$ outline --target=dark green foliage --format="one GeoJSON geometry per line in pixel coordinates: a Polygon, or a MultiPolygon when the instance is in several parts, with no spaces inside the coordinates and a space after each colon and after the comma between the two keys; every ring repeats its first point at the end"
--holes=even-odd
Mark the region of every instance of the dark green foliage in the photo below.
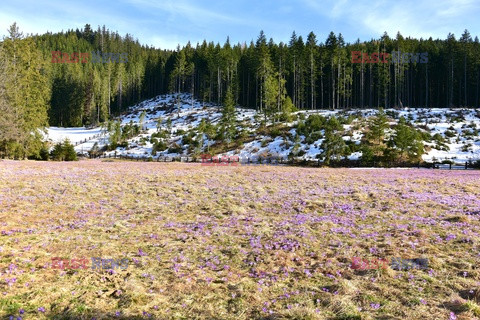
{"type": "MultiPolygon", "coordinates": [[[[394,148],[398,155],[397,159],[404,160],[417,161],[421,159],[421,156],[424,152],[423,141],[420,133],[414,128],[407,124],[405,118],[401,117],[398,123],[395,128],[395,132],[393,136],[389,142],[389,147],[394,148]]],[[[394,151],[390,149],[390,153],[394,153],[394,151]]]]}
{"type": "Polygon", "coordinates": [[[168,149],[168,153],[177,153],[181,154],[183,152],[183,148],[180,146],[176,144],[174,144],[168,149]]]}
{"type": "Polygon", "coordinates": [[[297,111],[290,97],[288,96],[287,96],[284,103],[282,112],[280,116],[280,121],[285,122],[290,122],[294,120],[294,116],[292,113],[296,111],[297,111]]]}
{"type": "Polygon", "coordinates": [[[137,124],[133,124],[132,120],[130,123],[126,125],[121,128],[122,133],[121,134],[121,140],[124,141],[132,138],[136,136],[140,133],[140,128],[137,124]]]}
{"type": "Polygon", "coordinates": [[[49,149],[44,146],[40,151],[40,158],[37,160],[42,160],[46,161],[49,160],[50,155],[48,150],[49,149]]]}
{"type": "Polygon", "coordinates": [[[223,136],[229,144],[237,134],[236,122],[235,109],[235,103],[233,94],[230,88],[227,91],[223,106],[222,115],[221,122],[220,120],[221,126],[221,131],[223,132],[223,136]]]}
{"type": "Polygon", "coordinates": [[[323,134],[319,131],[315,131],[317,132],[312,132],[305,140],[305,141],[307,144],[311,144],[318,140],[323,138],[323,134]]]}
{"type": "Polygon", "coordinates": [[[119,121],[115,121],[115,122],[109,124],[110,139],[110,143],[108,148],[109,150],[113,150],[117,148],[118,144],[120,141],[122,134],[122,130],[121,125],[119,121]]]}
{"type": "Polygon", "coordinates": [[[320,155],[323,159],[324,163],[328,165],[332,160],[337,161],[341,159],[341,157],[346,155],[347,148],[345,142],[341,136],[337,133],[333,132],[327,132],[324,140],[322,143],[321,147],[323,151],[320,155]]]}
{"type": "Polygon", "coordinates": [[[306,121],[305,122],[301,121],[298,122],[297,128],[297,132],[302,135],[307,136],[311,133],[317,131],[323,130],[326,122],[326,120],[323,116],[315,114],[314,115],[310,115],[306,121]]]}
{"type": "Polygon", "coordinates": [[[157,140],[153,145],[152,150],[152,154],[155,155],[159,152],[165,151],[168,147],[168,146],[163,139],[159,139],[161,140],[157,140]]]}
{"type": "Polygon", "coordinates": [[[338,122],[342,125],[346,124],[347,125],[351,123],[355,118],[355,116],[351,115],[347,116],[349,117],[342,116],[338,116],[337,118],[338,122]]]}
{"type": "Polygon", "coordinates": [[[33,158],[40,158],[40,150],[44,147],[41,134],[37,131],[48,125],[48,117],[50,86],[48,75],[49,67],[33,37],[24,37],[15,23],[8,29],[9,35],[0,42],[0,157],[11,157],[16,159],[33,158]]]}
{"type": "Polygon", "coordinates": [[[184,145],[188,145],[191,147],[197,147],[199,146],[199,142],[196,139],[196,135],[194,132],[190,132],[182,137],[182,144],[184,145]]]}
{"type": "Polygon", "coordinates": [[[367,145],[362,145],[361,148],[362,155],[360,160],[363,165],[371,165],[375,160],[375,156],[373,151],[371,147],[367,145]]]}
{"type": "Polygon", "coordinates": [[[156,132],[151,135],[152,140],[153,139],[156,138],[165,139],[169,137],[169,133],[167,131],[163,130],[156,132]]]}
{"type": "Polygon", "coordinates": [[[449,129],[444,132],[446,133],[444,133],[447,138],[451,138],[456,136],[457,134],[455,130],[454,130],[449,129]]]}
{"type": "Polygon", "coordinates": [[[77,161],[77,156],[73,146],[68,139],[66,139],[62,142],[56,144],[53,149],[50,156],[52,160],[59,161],[77,161]]]}
{"type": "Polygon", "coordinates": [[[29,156],[28,155],[28,159],[33,160],[39,160],[48,161],[50,157],[50,152],[49,152],[47,143],[38,141],[40,142],[37,143],[40,143],[41,146],[37,148],[36,146],[35,151],[36,152],[31,152],[29,156]]]}
{"type": "Polygon", "coordinates": [[[384,141],[385,131],[388,127],[388,121],[387,117],[381,108],[377,116],[373,117],[370,121],[369,127],[369,131],[367,134],[367,139],[373,144],[381,145],[384,141]]]}
{"type": "Polygon", "coordinates": [[[306,121],[306,124],[307,132],[309,133],[322,130],[324,125],[325,125],[326,120],[323,116],[314,114],[315,115],[310,115],[306,121]]]}
{"type": "Polygon", "coordinates": [[[333,116],[329,117],[325,124],[325,129],[326,133],[337,131],[341,131],[343,128],[343,127],[340,122],[336,117],[332,115],[333,116]]]}
{"type": "Polygon", "coordinates": [[[274,127],[270,130],[270,138],[271,136],[273,140],[274,139],[277,137],[282,135],[282,129],[281,131],[280,127],[276,126],[274,127]]]}
{"type": "Polygon", "coordinates": [[[348,141],[345,141],[346,147],[346,154],[350,154],[361,151],[361,145],[356,143],[356,142],[350,140],[346,140],[348,141]]]}
{"type": "Polygon", "coordinates": [[[480,160],[476,160],[478,161],[470,161],[469,166],[470,167],[478,169],[480,169],[480,160]]]}

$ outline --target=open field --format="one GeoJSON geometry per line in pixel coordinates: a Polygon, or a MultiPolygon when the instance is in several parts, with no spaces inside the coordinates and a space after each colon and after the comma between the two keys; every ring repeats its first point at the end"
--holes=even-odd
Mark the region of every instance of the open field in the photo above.
{"type": "Polygon", "coordinates": [[[72,163],[0,161],[0,318],[45,319],[380,319],[480,319],[480,171],[310,169],[274,166],[206,167],[198,164],[83,161],[72,163]],[[351,266],[352,257],[373,258],[426,258],[430,267],[426,270],[395,271],[391,268],[372,270],[353,270],[351,266]],[[129,260],[127,269],[92,270],[92,257],[129,260]],[[52,257],[68,259],[86,258],[88,269],[52,269],[52,257]]]}

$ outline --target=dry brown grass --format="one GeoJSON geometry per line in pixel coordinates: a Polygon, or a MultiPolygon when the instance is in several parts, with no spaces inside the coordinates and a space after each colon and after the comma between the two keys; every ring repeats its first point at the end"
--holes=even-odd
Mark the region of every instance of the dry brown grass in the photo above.
{"type": "Polygon", "coordinates": [[[3,162],[0,166],[0,317],[20,316],[24,319],[145,319],[221,319],[448,319],[451,311],[460,319],[473,319],[480,316],[479,297],[479,215],[472,214],[480,209],[479,173],[418,170],[362,170],[297,168],[274,166],[206,167],[197,164],[82,161],[77,163],[3,162]],[[131,262],[126,270],[54,270],[50,265],[52,256],[70,259],[83,257],[128,258],[131,262]],[[354,270],[349,267],[353,256],[369,258],[428,258],[430,270],[354,270]]]}

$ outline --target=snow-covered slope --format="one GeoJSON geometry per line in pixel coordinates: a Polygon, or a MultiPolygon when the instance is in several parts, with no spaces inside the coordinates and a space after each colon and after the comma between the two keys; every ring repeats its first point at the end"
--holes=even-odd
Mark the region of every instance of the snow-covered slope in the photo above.
{"type": "MultiPolygon", "coordinates": [[[[193,100],[189,94],[163,95],[143,102],[130,108],[126,113],[119,118],[123,126],[130,124],[136,124],[144,128],[140,135],[128,140],[128,147],[121,147],[108,153],[145,157],[171,156],[188,155],[188,146],[182,143],[183,136],[197,127],[202,119],[207,119],[215,125],[221,118],[221,111],[218,106],[193,100]],[[168,147],[179,146],[180,150],[161,150],[152,156],[151,136],[158,132],[158,128],[170,132],[167,143],[168,147]],[[140,122],[142,112],[146,112],[143,126],[140,122]]],[[[480,138],[474,129],[480,129],[480,111],[468,109],[413,109],[391,110],[385,112],[392,118],[404,117],[418,127],[429,132],[432,136],[438,132],[446,141],[440,146],[436,143],[427,143],[427,148],[431,148],[423,157],[425,161],[453,159],[456,163],[471,160],[480,160],[480,138]]],[[[240,149],[228,151],[229,155],[238,155],[242,158],[265,157],[269,156],[287,158],[296,143],[302,154],[301,158],[314,159],[321,151],[322,138],[307,144],[304,136],[300,136],[296,142],[292,138],[296,136],[295,123],[290,123],[289,138],[257,135],[255,133],[263,116],[257,115],[254,110],[237,108],[237,120],[243,123],[250,138],[240,149]]],[[[50,127],[47,136],[54,143],[68,137],[75,145],[76,152],[85,153],[96,143],[100,148],[108,144],[109,134],[100,127],[92,129],[78,128],[64,128],[50,127]]],[[[366,110],[336,111],[327,110],[301,111],[297,114],[304,113],[306,118],[313,112],[327,117],[333,114],[344,117],[354,115],[354,120],[348,125],[344,125],[344,140],[359,144],[368,118],[375,115],[378,111],[373,109],[366,110]]],[[[198,138],[203,137],[200,151],[204,153],[213,142],[207,139],[206,135],[197,134],[198,138]]],[[[361,152],[353,152],[348,159],[359,159],[361,152]]]]}

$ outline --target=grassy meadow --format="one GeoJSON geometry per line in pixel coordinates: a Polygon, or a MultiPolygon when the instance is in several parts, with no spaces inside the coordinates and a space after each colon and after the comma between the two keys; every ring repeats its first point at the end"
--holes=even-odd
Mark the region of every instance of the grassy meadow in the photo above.
{"type": "Polygon", "coordinates": [[[366,170],[303,168],[272,166],[209,167],[198,164],[118,162],[92,160],[73,163],[0,161],[0,319],[312,319],[480,319],[480,171],[470,171],[378,169],[366,170]],[[351,262],[354,257],[369,259],[428,258],[428,269],[399,271],[391,269],[352,270],[351,262]],[[128,259],[128,267],[92,270],[92,257],[107,259],[128,259]],[[69,260],[87,258],[87,268],[54,268],[51,261],[54,256],[69,260]]]}

